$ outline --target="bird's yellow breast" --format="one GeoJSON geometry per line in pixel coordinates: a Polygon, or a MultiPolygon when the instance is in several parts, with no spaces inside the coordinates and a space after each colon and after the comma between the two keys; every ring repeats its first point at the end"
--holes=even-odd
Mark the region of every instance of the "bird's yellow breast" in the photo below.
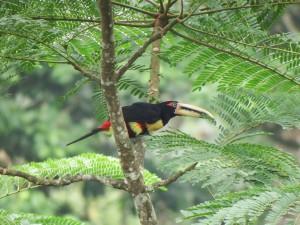
{"type": "Polygon", "coordinates": [[[146,123],[147,130],[150,131],[155,131],[160,129],[164,126],[162,120],[158,120],[157,122],[150,124],[146,123]]]}
{"type": "Polygon", "coordinates": [[[138,135],[144,132],[142,125],[136,122],[129,122],[128,124],[131,130],[137,135],[138,135]]]}

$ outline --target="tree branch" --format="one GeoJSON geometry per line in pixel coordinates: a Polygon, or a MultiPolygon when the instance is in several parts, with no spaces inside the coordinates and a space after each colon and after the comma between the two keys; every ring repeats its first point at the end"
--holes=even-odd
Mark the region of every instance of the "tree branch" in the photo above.
{"type": "Polygon", "coordinates": [[[101,80],[96,76],[95,76],[86,70],[85,70],[78,64],[74,61],[70,60],[69,61],[68,63],[72,65],[74,68],[76,70],[80,72],[86,77],[87,77],[93,81],[94,81],[99,84],[101,84],[101,80]]]}
{"type": "Polygon", "coordinates": [[[41,186],[64,186],[69,185],[76,182],[83,181],[94,181],[109,185],[115,188],[123,190],[127,190],[127,185],[121,180],[117,180],[109,178],[101,177],[97,175],[78,175],[60,178],[58,179],[48,179],[40,178],[24,172],[0,167],[0,174],[8,176],[16,177],[20,177],[34,184],[41,186]]]}
{"type": "Polygon", "coordinates": [[[141,157],[142,157],[144,153],[138,154],[135,152],[139,149],[133,149],[128,134],[124,119],[120,105],[116,83],[117,83],[117,78],[114,66],[115,61],[114,56],[115,52],[114,45],[113,20],[112,19],[112,5],[110,0],[99,0],[98,5],[102,19],[101,24],[102,45],[101,76],[101,85],[108,108],[110,119],[111,122],[117,150],[120,160],[121,167],[123,171],[126,183],[128,187],[128,192],[132,195],[136,210],[140,220],[141,225],[157,225],[158,221],[156,215],[151,199],[148,193],[145,193],[145,187],[143,175],[143,169],[141,157]]]}
{"type": "Polygon", "coordinates": [[[163,13],[165,9],[164,10],[163,0],[159,0],[159,6],[160,4],[159,11],[161,13],[163,13]]]}
{"type": "Polygon", "coordinates": [[[164,6],[163,17],[165,17],[165,19],[167,15],[171,6],[171,0],[167,0],[167,2],[164,6]]]}
{"type": "Polygon", "coordinates": [[[198,163],[199,162],[195,163],[182,170],[181,170],[175,174],[168,178],[164,180],[159,181],[153,184],[148,186],[146,189],[147,192],[151,192],[155,189],[162,186],[166,186],[169,185],[174,182],[180,177],[185,174],[185,173],[194,169],[198,163]]]}
{"type": "Polygon", "coordinates": [[[134,27],[147,28],[153,27],[153,22],[145,24],[141,23],[143,24],[130,23],[125,21],[121,22],[115,22],[114,21],[115,25],[126,26],[134,27]]]}
{"type": "Polygon", "coordinates": [[[120,79],[121,77],[132,65],[146,50],[149,45],[156,40],[162,38],[174,25],[178,23],[178,19],[175,19],[171,22],[162,30],[160,32],[153,35],[146,41],[144,43],[131,57],[127,62],[126,64],[122,66],[116,74],[117,79],[120,79]]]}
{"type": "Polygon", "coordinates": [[[52,17],[38,16],[35,16],[31,17],[31,19],[36,20],[40,20],[55,21],[59,21],[76,22],[84,22],[97,23],[101,23],[101,20],[99,19],[89,19],[79,18],[63,17],[52,17]]]}
{"type": "MultiPolygon", "coordinates": [[[[79,22],[96,23],[100,24],[102,20],[98,19],[90,19],[78,18],[60,17],[48,17],[38,16],[36,17],[31,17],[31,19],[36,20],[41,20],[54,21],[58,21],[75,22],[79,22]]],[[[114,21],[114,24],[117,25],[125,26],[140,27],[152,27],[152,23],[151,21],[143,20],[145,21],[139,20],[135,20],[137,21],[114,21]],[[143,24],[133,24],[137,22],[143,23],[145,22],[149,22],[151,23],[143,24]]],[[[88,27],[87,29],[89,29],[88,27]]]]}
{"type": "Polygon", "coordinates": [[[68,62],[69,61],[55,60],[47,60],[41,59],[25,58],[21,57],[7,56],[1,56],[0,54],[0,58],[3,58],[11,60],[29,61],[38,62],[52,63],[63,64],[67,64],[68,62]]]}

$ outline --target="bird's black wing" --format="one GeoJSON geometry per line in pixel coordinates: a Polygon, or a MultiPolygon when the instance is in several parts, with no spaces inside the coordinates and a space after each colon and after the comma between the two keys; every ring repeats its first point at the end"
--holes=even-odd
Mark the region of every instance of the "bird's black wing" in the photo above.
{"type": "Polygon", "coordinates": [[[126,122],[131,122],[150,123],[154,123],[161,119],[160,116],[160,109],[156,104],[152,104],[139,102],[137,103],[131,104],[133,105],[123,107],[122,109],[125,121],[126,122]]]}

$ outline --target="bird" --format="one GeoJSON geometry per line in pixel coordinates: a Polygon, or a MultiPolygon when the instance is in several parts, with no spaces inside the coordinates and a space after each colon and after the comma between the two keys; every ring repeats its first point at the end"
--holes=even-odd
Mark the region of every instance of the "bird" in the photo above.
{"type": "MultiPolygon", "coordinates": [[[[159,103],[155,104],[149,103],[137,102],[129,106],[122,107],[122,110],[126,126],[129,136],[129,138],[133,138],[139,135],[146,135],[150,134],[149,132],[155,131],[160,129],[166,125],[169,121],[171,119],[176,116],[183,116],[201,118],[205,118],[209,119],[214,120],[214,116],[208,111],[199,107],[194,106],[189,104],[181,103],[177,101],[166,101],[159,103]]],[[[87,138],[99,132],[102,132],[110,136],[113,133],[111,121],[108,119],[100,126],[94,129],[90,132],[71,142],[67,144],[67,146],[87,138]]]]}

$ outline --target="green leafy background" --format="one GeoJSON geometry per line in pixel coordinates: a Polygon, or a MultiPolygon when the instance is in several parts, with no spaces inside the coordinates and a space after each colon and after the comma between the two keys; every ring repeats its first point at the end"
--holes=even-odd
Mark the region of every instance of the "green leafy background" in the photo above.
{"type": "MultiPolygon", "coordinates": [[[[161,224],[174,224],[174,218],[179,217],[183,224],[220,224],[224,221],[229,224],[275,224],[284,221],[296,224],[299,219],[299,164],[293,156],[277,148],[282,148],[297,156],[299,131],[295,129],[288,131],[281,129],[299,128],[299,37],[293,33],[279,34],[274,32],[284,24],[276,19],[284,13],[284,5],[277,5],[272,12],[268,7],[239,10],[220,10],[224,1],[206,1],[205,6],[218,11],[190,18],[184,25],[179,25],[164,38],[161,71],[161,100],[178,100],[203,107],[213,112],[217,117],[217,125],[191,118],[176,118],[167,127],[175,127],[181,131],[172,130],[145,138],[147,145],[146,168],[162,178],[195,162],[200,162],[195,170],[186,174],[180,179],[181,183],[172,184],[167,192],[158,190],[152,195],[161,224]],[[274,135],[268,136],[271,131],[274,135]]],[[[0,163],[4,166],[33,171],[37,168],[43,168],[37,175],[55,177],[69,174],[105,172],[101,167],[105,164],[110,175],[116,172],[116,178],[122,178],[116,163],[113,168],[100,159],[102,155],[116,156],[112,140],[102,134],[66,148],[65,144],[100,124],[107,115],[107,111],[101,90],[73,69],[72,65],[77,64],[92,74],[96,74],[100,71],[101,47],[99,22],[100,17],[94,1],[61,1],[3,1],[0,6],[0,75],[0,107],[0,163]],[[76,20],[85,19],[89,21],[63,21],[73,16],[76,20]],[[94,162],[93,167],[85,167],[85,161],[94,162]],[[75,166],[66,169],[67,164],[75,166]],[[61,19],[54,21],[52,17],[61,19]]],[[[92,182],[74,184],[61,188],[48,187],[24,191],[32,186],[23,180],[1,176],[1,195],[6,196],[0,200],[1,213],[0,219],[2,224],[39,223],[74,224],[100,224],[139,224],[130,197],[126,193],[92,182]]],[[[118,83],[122,104],[127,105],[137,101],[146,101],[150,54],[146,52],[130,69],[118,83]]],[[[117,63],[116,68],[120,68],[128,58],[152,33],[151,28],[144,29],[115,25],[117,63]]],[[[147,19],[151,17],[115,5],[115,12],[120,20],[147,19]]],[[[153,5],[135,2],[121,1],[151,11],[156,11],[153,5]]],[[[248,3],[244,1],[235,1],[231,7],[239,7],[248,3]]],[[[147,174],[151,181],[156,181],[158,177],[147,174]]],[[[267,4],[273,1],[260,1],[267,4]]]]}

